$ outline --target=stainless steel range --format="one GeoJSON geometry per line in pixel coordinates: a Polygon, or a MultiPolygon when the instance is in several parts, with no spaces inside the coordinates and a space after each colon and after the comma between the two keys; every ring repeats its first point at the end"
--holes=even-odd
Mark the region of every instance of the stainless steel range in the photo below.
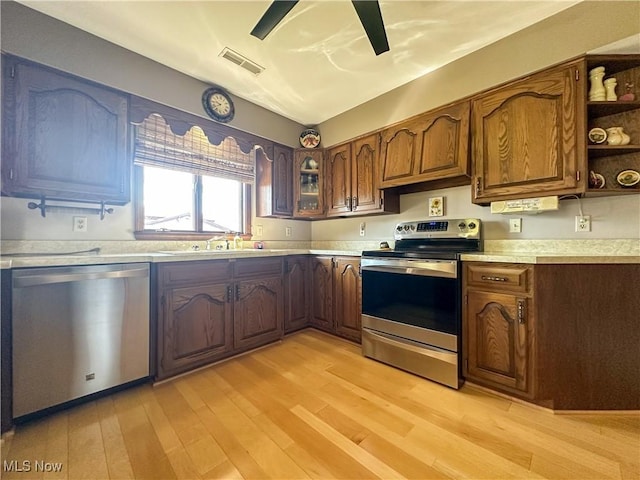
{"type": "Polygon", "coordinates": [[[363,251],[362,256],[362,329],[362,351],[364,355],[454,388],[459,388],[462,382],[460,361],[461,339],[461,266],[459,254],[482,250],[480,219],[450,219],[406,222],[397,225],[395,231],[395,250],[363,251]]]}

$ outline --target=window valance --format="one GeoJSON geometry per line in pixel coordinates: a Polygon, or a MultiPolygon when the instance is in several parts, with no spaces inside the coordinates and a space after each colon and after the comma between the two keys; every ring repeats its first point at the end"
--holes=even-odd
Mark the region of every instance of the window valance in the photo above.
{"type": "Polygon", "coordinates": [[[255,179],[255,147],[247,153],[242,150],[234,138],[226,137],[217,145],[212,144],[200,126],[193,126],[182,135],[175,134],[163,117],[159,114],[152,113],[135,127],[135,149],[134,164],[152,166],[190,172],[197,175],[207,175],[232,179],[248,183],[253,183],[255,179]]]}

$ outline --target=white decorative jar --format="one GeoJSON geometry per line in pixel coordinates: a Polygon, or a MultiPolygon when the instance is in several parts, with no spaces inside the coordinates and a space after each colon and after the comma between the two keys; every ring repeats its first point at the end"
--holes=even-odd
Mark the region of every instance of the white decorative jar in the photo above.
{"type": "Polygon", "coordinates": [[[605,92],[605,97],[607,101],[617,101],[617,95],[615,91],[617,84],[616,78],[609,78],[603,81],[605,92]]]}
{"type": "Polygon", "coordinates": [[[629,135],[624,132],[623,127],[611,127],[606,129],[607,135],[607,143],[610,145],[627,145],[630,143],[630,139],[629,135]]]}
{"type": "Polygon", "coordinates": [[[589,101],[604,101],[606,98],[606,93],[603,82],[603,78],[605,74],[605,68],[602,66],[596,67],[589,72],[589,77],[591,84],[589,92],[589,101]]]}

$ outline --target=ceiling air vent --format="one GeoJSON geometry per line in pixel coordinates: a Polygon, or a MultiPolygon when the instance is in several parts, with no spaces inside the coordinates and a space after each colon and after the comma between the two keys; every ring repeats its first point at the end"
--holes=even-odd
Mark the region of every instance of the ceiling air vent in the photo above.
{"type": "Polygon", "coordinates": [[[226,59],[250,72],[255,75],[258,75],[266,69],[238,53],[226,47],[225,47],[220,54],[221,57],[226,59]]]}

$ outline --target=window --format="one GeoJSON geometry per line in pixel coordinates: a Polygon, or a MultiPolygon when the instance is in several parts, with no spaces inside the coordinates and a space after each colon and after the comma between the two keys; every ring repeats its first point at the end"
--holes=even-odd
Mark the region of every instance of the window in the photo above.
{"type": "Polygon", "coordinates": [[[209,237],[216,233],[233,232],[250,233],[251,205],[251,183],[254,177],[255,152],[243,153],[231,138],[227,138],[218,146],[211,144],[199,127],[194,127],[181,137],[173,133],[160,115],[154,114],[147,118],[136,130],[135,172],[136,228],[136,238],[175,239],[201,237],[209,237]]]}

